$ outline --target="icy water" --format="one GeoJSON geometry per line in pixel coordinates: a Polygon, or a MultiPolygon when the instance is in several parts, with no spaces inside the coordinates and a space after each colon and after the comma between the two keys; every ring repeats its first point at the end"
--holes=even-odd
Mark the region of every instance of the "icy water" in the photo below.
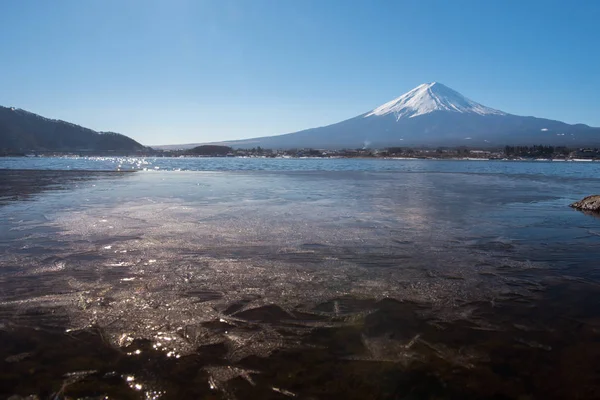
{"type": "Polygon", "coordinates": [[[134,159],[0,159],[0,397],[37,395],[41,398],[141,399],[600,399],[600,218],[571,210],[567,204],[600,190],[600,163],[422,161],[400,160],[134,159]]]}

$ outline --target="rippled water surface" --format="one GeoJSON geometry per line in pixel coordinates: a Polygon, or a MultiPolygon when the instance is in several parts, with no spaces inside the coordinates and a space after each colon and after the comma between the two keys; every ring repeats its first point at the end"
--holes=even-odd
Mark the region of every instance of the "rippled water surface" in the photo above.
{"type": "Polygon", "coordinates": [[[526,175],[539,175],[561,177],[593,178],[600,174],[600,162],[500,161],[488,161],[396,159],[352,159],[340,158],[336,159],[262,158],[164,158],[106,157],[57,157],[53,158],[35,157],[21,157],[17,158],[5,157],[0,159],[0,169],[79,170],[100,170],[109,171],[114,170],[211,171],[360,171],[383,172],[387,171],[406,172],[431,172],[526,175]]]}
{"type": "Polygon", "coordinates": [[[571,210],[567,204],[600,190],[600,163],[542,163],[387,160],[150,159],[21,159],[1,159],[0,179],[0,396],[37,394],[42,398],[223,399],[436,399],[445,398],[534,399],[567,398],[591,399],[600,397],[600,218],[571,210]]]}

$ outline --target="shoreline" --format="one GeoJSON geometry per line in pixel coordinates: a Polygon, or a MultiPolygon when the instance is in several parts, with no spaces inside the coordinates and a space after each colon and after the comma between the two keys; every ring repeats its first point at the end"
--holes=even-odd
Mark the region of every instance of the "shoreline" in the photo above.
{"type": "MultiPolygon", "coordinates": [[[[4,159],[36,159],[40,158],[47,159],[128,159],[264,159],[285,160],[289,159],[298,160],[320,160],[343,159],[374,160],[395,160],[410,161],[414,160],[421,161],[505,161],[528,162],[600,162],[600,159],[564,158],[490,158],[468,157],[400,157],[357,156],[355,157],[343,156],[315,157],[305,156],[298,157],[288,156],[266,157],[268,156],[236,156],[232,157],[212,156],[159,156],[155,155],[143,156],[85,156],[72,155],[48,156],[42,155],[33,157],[25,156],[6,156],[0,157],[0,162],[4,159]]],[[[110,172],[115,170],[106,170],[110,172]]]]}

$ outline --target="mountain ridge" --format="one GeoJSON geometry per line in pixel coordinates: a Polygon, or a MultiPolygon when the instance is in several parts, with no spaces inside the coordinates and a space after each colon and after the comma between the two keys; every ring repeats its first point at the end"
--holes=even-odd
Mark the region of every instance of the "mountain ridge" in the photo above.
{"type": "MultiPolygon", "coordinates": [[[[151,146],[160,149],[185,149],[204,144],[228,145],[237,148],[263,147],[276,149],[307,148],[335,149],[369,147],[429,147],[440,146],[455,147],[460,146],[497,147],[507,145],[549,145],[573,147],[600,145],[600,129],[583,124],[569,124],[555,120],[510,114],[481,104],[438,82],[430,82],[418,86],[400,96],[358,116],[328,125],[285,134],[247,139],[177,145],[151,146]]],[[[62,120],[52,119],[18,108],[0,106],[0,152],[58,151],[103,152],[107,151],[136,152],[150,149],[120,133],[96,131],[62,120]]]]}
{"type": "Polygon", "coordinates": [[[236,148],[252,147],[275,148],[321,148],[325,149],[371,147],[414,146],[466,146],[543,145],[581,146],[600,145],[600,128],[590,127],[584,124],[568,124],[556,120],[511,114],[482,105],[464,96],[458,92],[438,82],[432,82],[419,85],[403,95],[355,117],[332,124],[285,134],[240,140],[213,142],[232,146],[236,148]]]}
{"type": "Polygon", "coordinates": [[[118,133],[97,131],[66,121],[48,118],[20,108],[0,106],[0,150],[7,153],[16,152],[46,151],[65,152],[79,151],[92,152],[131,152],[144,151],[146,147],[126,136],[118,133]]]}

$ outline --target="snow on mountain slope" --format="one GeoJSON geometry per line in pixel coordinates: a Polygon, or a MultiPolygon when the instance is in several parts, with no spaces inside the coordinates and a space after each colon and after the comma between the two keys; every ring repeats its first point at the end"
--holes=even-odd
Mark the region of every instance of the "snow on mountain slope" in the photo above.
{"type": "Polygon", "coordinates": [[[403,95],[364,114],[329,125],[280,135],[225,142],[211,143],[229,145],[236,148],[250,148],[258,146],[275,149],[308,148],[334,149],[351,148],[361,148],[368,142],[372,148],[382,148],[396,146],[478,146],[485,147],[509,145],[536,145],[540,144],[571,147],[600,145],[600,129],[581,124],[571,125],[559,121],[511,114],[484,106],[469,99],[445,85],[433,82],[420,85],[403,95]]]}
{"type": "Polygon", "coordinates": [[[507,115],[504,112],[487,107],[473,101],[463,96],[459,93],[440,83],[434,82],[420,85],[401,96],[376,108],[364,116],[366,118],[374,116],[382,116],[390,114],[394,114],[397,120],[408,117],[410,118],[430,113],[436,111],[449,111],[463,113],[472,113],[482,115],[507,115]]]}

